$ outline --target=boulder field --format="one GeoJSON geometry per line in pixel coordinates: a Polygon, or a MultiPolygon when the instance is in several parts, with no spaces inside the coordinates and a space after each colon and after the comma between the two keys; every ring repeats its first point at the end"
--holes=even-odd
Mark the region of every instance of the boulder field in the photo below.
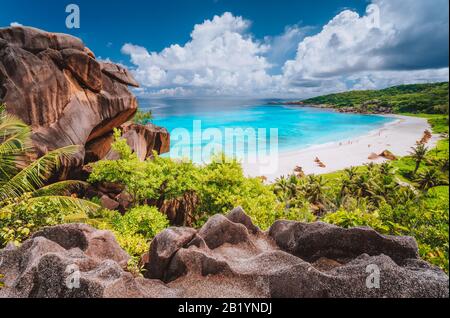
{"type": "Polygon", "coordinates": [[[71,162],[64,162],[66,175],[72,169],[79,168],[85,163],[115,156],[111,152],[112,132],[114,128],[121,128],[130,145],[142,160],[151,155],[153,150],[162,153],[169,151],[170,139],[167,130],[151,125],[145,126],[125,123],[133,117],[137,110],[138,104],[136,97],[129,91],[128,86],[138,87],[139,85],[127,69],[119,65],[97,59],[92,51],[84,45],[80,39],[66,34],[52,33],[28,27],[11,27],[0,29],[0,103],[5,103],[8,112],[15,115],[32,127],[32,138],[38,157],[49,151],[69,145],[80,145],[81,149],[71,162]]]}
{"type": "Polygon", "coordinates": [[[199,229],[176,227],[169,228],[157,235],[151,243],[146,257],[144,277],[136,277],[125,270],[129,257],[119,246],[111,232],[97,230],[85,224],[71,224],[45,228],[36,233],[19,247],[9,246],[0,251],[0,273],[4,274],[5,287],[0,290],[0,297],[74,297],[119,298],[138,297],[143,298],[176,297],[259,297],[319,298],[324,297],[348,298],[385,297],[449,297],[449,280],[447,275],[439,269],[419,259],[417,245],[413,238],[385,236],[365,227],[346,229],[320,222],[309,224],[287,221],[276,221],[266,233],[255,226],[241,208],[237,208],[226,215],[214,215],[199,229]]]}

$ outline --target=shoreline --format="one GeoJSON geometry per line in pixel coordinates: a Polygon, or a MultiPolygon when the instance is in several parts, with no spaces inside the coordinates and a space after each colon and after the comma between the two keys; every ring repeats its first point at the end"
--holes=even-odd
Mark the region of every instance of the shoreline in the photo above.
{"type": "MultiPolygon", "coordinates": [[[[260,167],[254,164],[242,162],[244,174],[250,177],[255,177],[262,176],[266,177],[268,182],[272,182],[276,179],[282,176],[287,176],[293,173],[296,166],[301,166],[306,174],[325,174],[351,167],[352,166],[360,166],[371,162],[380,163],[387,161],[384,157],[373,160],[367,158],[373,153],[379,154],[385,150],[389,150],[395,155],[400,157],[407,155],[416,142],[422,138],[425,130],[432,131],[427,119],[423,118],[390,114],[381,116],[394,118],[398,119],[385,124],[381,127],[370,131],[366,134],[358,137],[354,137],[335,142],[317,145],[302,149],[294,150],[286,150],[278,152],[278,167],[274,173],[261,173],[260,167]],[[317,157],[324,163],[326,167],[319,167],[315,160],[317,157]]],[[[441,139],[439,135],[434,135],[427,145],[427,147],[432,148],[436,146],[437,141],[441,139]]]]}

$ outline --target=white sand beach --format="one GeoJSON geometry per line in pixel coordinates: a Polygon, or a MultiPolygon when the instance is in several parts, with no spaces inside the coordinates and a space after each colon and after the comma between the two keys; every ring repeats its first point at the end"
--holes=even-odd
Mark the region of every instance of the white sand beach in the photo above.
{"type": "MultiPolygon", "coordinates": [[[[394,115],[388,116],[397,118],[397,120],[386,125],[363,136],[328,144],[314,146],[309,148],[296,151],[290,151],[280,152],[278,156],[278,169],[273,173],[268,174],[261,173],[261,168],[257,165],[243,162],[243,168],[246,175],[255,177],[264,175],[270,183],[282,175],[286,176],[292,174],[296,166],[301,166],[306,174],[322,174],[344,169],[353,166],[359,166],[370,162],[381,163],[387,159],[379,158],[375,160],[370,160],[369,156],[373,153],[379,154],[385,150],[389,150],[396,156],[406,156],[416,142],[422,138],[425,130],[432,130],[426,119],[406,116],[394,115]],[[326,167],[321,167],[314,161],[317,157],[326,167]]],[[[434,135],[427,145],[431,148],[435,146],[440,137],[439,135],[434,135]]]]}

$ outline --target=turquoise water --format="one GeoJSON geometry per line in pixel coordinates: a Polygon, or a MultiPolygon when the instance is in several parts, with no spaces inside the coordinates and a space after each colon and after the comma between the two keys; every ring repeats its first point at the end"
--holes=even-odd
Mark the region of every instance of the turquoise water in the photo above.
{"type": "MultiPolygon", "coordinates": [[[[227,129],[233,128],[251,129],[255,131],[256,141],[269,147],[270,129],[278,129],[278,152],[305,148],[316,145],[343,140],[366,134],[394,120],[395,119],[373,115],[343,114],[329,110],[306,107],[267,105],[264,101],[206,100],[175,100],[162,100],[140,101],[141,108],[152,110],[154,117],[153,123],[167,128],[172,134],[172,157],[184,157],[188,152],[192,157],[211,142],[211,138],[203,138],[193,133],[194,121],[201,126],[203,133],[206,129],[214,128],[216,133],[220,131],[224,136],[227,129]],[[178,137],[175,129],[180,129],[190,134],[189,140],[178,137]],[[183,155],[179,154],[180,150],[185,151],[183,155]],[[267,129],[264,133],[260,128],[267,129]],[[148,107],[141,107],[144,105],[152,105],[148,107]]],[[[222,144],[222,148],[227,155],[235,154],[239,151],[250,152],[255,149],[246,144],[249,136],[237,133],[233,150],[226,151],[225,145],[230,144],[230,140],[219,140],[215,139],[213,143],[217,145],[222,144]]]]}

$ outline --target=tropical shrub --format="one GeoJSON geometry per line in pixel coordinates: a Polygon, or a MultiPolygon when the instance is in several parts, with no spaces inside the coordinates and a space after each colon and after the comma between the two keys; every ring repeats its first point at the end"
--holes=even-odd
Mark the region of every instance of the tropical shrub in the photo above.
{"type": "Polygon", "coordinates": [[[377,212],[370,213],[357,209],[352,211],[348,211],[341,209],[333,213],[328,214],[324,217],[323,221],[346,228],[361,226],[367,226],[372,228],[381,233],[388,233],[389,230],[387,226],[384,225],[377,212]]]}
{"type": "Polygon", "coordinates": [[[137,110],[137,111],[133,119],[133,122],[137,124],[145,125],[152,120],[153,116],[151,111],[147,111],[137,110]]]}
{"type": "Polygon", "coordinates": [[[53,172],[58,169],[62,160],[69,160],[72,155],[78,152],[79,148],[75,146],[71,146],[52,151],[31,163],[26,154],[32,150],[30,136],[31,132],[29,127],[19,119],[7,113],[5,106],[0,105],[0,247],[4,246],[9,242],[19,243],[28,238],[31,233],[43,226],[59,224],[64,221],[64,215],[97,209],[97,205],[68,195],[74,188],[86,186],[83,182],[73,181],[65,181],[46,185],[46,182],[53,172]]]}
{"type": "Polygon", "coordinates": [[[112,231],[115,236],[118,243],[131,257],[128,264],[128,271],[136,275],[141,275],[143,269],[141,265],[141,256],[148,251],[150,242],[155,236],[169,226],[169,223],[166,216],[159,212],[155,207],[145,206],[138,206],[128,211],[124,216],[115,211],[103,210],[96,215],[96,219],[91,219],[86,222],[99,229],[112,231]]]}
{"type": "Polygon", "coordinates": [[[123,216],[119,214],[115,214],[111,221],[113,229],[121,233],[127,233],[141,235],[147,239],[152,239],[160,232],[169,226],[169,224],[166,216],[159,212],[155,207],[145,206],[139,206],[130,210],[123,216]]]}
{"type": "Polygon", "coordinates": [[[120,138],[120,134],[116,132],[116,140],[112,147],[120,154],[120,159],[113,161],[101,161],[92,165],[93,169],[88,181],[92,183],[103,182],[110,182],[122,184],[134,199],[134,205],[150,204],[156,206],[161,206],[163,202],[173,199],[178,199],[187,193],[194,193],[199,198],[199,202],[192,213],[193,222],[198,226],[202,225],[208,217],[217,213],[225,213],[241,204],[246,211],[259,226],[266,228],[274,221],[282,210],[276,201],[276,197],[268,187],[264,186],[261,180],[257,178],[253,179],[244,177],[241,165],[236,160],[229,160],[221,155],[213,159],[211,163],[205,166],[197,166],[190,162],[184,161],[175,161],[159,156],[155,153],[153,159],[142,162],[133,154],[124,140],[120,138]]]}

